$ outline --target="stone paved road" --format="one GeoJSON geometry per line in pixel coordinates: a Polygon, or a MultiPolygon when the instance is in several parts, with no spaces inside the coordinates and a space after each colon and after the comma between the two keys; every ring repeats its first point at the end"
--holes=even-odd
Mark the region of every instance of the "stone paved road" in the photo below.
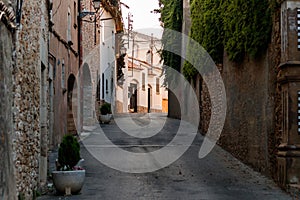
{"type": "MultiPolygon", "coordinates": [[[[289,195],[279,189],[274,182],[255,172],[234,158],[228,153],[216,146],[208,156],[201,160],[197,157],[203,138],[199,133],[190,148],[185,153],[182,157],[168,167],[149,173],[137,174],[125,173],[110,168],[97,161],[83,146],[81,155],[85,160],[84,167],[87,171],[85,184],[80,195],[65,197],[53,195],[43,196],[38,199],[42,200],[59,199],[66,199],[75,200],[84,199],[131,200],[140,199],[145,200],[168,199],[173,200],[177,199],[192,200],[225,200],[229,199],[248,200],[268,200],[279,200],[292,199],[289,195]]],[[[155,150],[169,143],[174,136],[178,127],[179,120],[167,119],[164,127],[160,133],[150,139],[140,139],[134,138],[123,133],[114,123],[107,125],[102,125],[102,129],[113,143],[124,149],[134,152],[145,152],[155,150]]],[[[89,132],[85,132],[83,140],[88,141],[94,148],[114,148],[98,140],[100,128],[99,127],[89,132]]],[[[147,116],[141,117],[135,114],[135,120],[137,124],[144,125],[148,125],[147,116]]],[[[166,116],[155,114],[155,120],[165,120],[166,116]]]]}

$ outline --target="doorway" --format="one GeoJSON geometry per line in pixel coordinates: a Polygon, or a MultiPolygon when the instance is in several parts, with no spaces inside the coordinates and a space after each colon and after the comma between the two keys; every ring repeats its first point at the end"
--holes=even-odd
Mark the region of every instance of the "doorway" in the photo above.
{"type": "Polygon", "coordinates": [[[148,96],[147,94],[148,98],[148,113],[152,112],[151,111],[152,103],[152,89],[151,85],[148,85],[148,96]]]}
{"type": "Polygon", "coordinates": [[[137,92],[137,84],[131,83],[130,84],[129,90],[130,100],[130,104],[129,109],[130,107],[131,112],[137,112],[137,97],[138,99],[137,92]]]}
{"type": "Polygon", "coordinates": [[[73,116],[77,116],[73,114],[77,113],[72,111],[76,111],[77,107],[76,102],[77,97],[77,93],[75,81],[76,81],[75,76],[72,74],[71,74],[68,79],[67,98],[67,134],[77,135],[77,131],[75,121],[75,117],[73,116]]]}

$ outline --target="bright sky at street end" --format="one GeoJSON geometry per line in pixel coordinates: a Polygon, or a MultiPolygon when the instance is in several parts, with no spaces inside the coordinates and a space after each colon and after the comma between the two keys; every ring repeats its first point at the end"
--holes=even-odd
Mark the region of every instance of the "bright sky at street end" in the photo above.
{"type": "Polygon", "coordinates": [[[134,16],[132,17],[133,23],[133,30],[139,32],[143,33],[150,36],[152,32],[155,37],[161,38],[161,36],[163,29],[160,25],[160,21],[159,20],[160,14],[151,13],[154,9],[158,9],[159,7],[158,0],[121,0],[121,2],[129,6],[129,9],[122,5],[122,12],[124,23],[126,30],[128,27],[128,12],[129,12],[134,16]]]}

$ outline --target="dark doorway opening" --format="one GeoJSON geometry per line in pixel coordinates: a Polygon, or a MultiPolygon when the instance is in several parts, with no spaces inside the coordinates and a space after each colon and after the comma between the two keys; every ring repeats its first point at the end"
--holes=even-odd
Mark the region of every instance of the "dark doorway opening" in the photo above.
{"type": "Polygon", "coordinates": [[[137,97],[138,99],[137,94],[137,84],[133,84],[131,83],[129,88],[130,98],[130,110],[133,112],[137,112],[137,97]]]}
{"type": "Polygon", "coordinates": [[[152,95],[152,90],[151,86],[148,86],[148,113],[152,112],[151,111],[151,107],[152,101],[151,103],[152,95]]]}
{"type": "Polygon", "coordinates": [[[67,98],[67,134],[70,134],[77,135],[77,131],[75,121],[76,117],[75,115],[77,107],[77,101],[76,103],[77,97],[76,83],[75,85],[76,80],[75,76],[72,74],[71,74],[68,79],[67,98]]]}

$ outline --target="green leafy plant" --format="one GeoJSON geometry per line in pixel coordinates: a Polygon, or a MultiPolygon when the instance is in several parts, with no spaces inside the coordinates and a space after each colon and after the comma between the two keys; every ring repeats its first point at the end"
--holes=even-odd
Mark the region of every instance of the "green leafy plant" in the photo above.
{"type": "MultiPolygon", "coordinates": [[[[246,55],[256,60],[267,48],[271,38],[272,18],[272,13],[277,9],[282,0],[195,0],[191,0],[191,27],[189,35],[192,39],[199,43],[210,55],[216,64],[222,64],[223,60],[224,50],[227,54],[229,59],[234,62],[242,62],[246,55]]],[[[182,0],[160,0],[160,9],[155,12],[161,13],[161,21],[164,28],[170,29],[181,32],[183,19],[182,0]]],[[[161,53],[161,57],[165,65],[177,70],[180,70],[180,57],[162,49],[161,53]]],[[[170,47],[167,49],[182,48],[177,41],[170,36],[168,31],[164,31],[162,39],[163,47],[170,47]]],[[[187,60],[184,64],[183,73],[188,79],[192,79],[198,72],[187,60]]],[[[166,68],[164,70],[167,79],[172,80],[166,68]]],[[[188,51],[194,51],[193,47],[189,47],[187,54],[192,54],[188,51]]],[[[196,60],[192,59],[193,63],[196,63],[197,59],[196,60]]]]}
{"type": "Polygon", "coordinates": [[[160,9],[154,11],[162,14],[160,20],[164,29],[165,29],[162,36],[162,43],[163,47],[160,52],[161,60],[164,64],[163,69],[165,76],[164,84],[165,86],[174,82],[176,82],[174,75],[169,67],[170,67],[180,72],[180,67],[181,59],[180,55],[176,55],[176,54],[171,52],[163,49],[181,49],[181,44],[178,39],[170,30],[175,30],[173,31],[181,32],[182,27],[183,13],[183,0],[159,0],[160,9]]]}
{"type": "Polygon", "coordinates": [[[112,113],[111,110],[111,104],[109,103],[106,103],[102,104],[100,108],[100,112],[102,115],[111,114],[112,113]]]}
{"type": "Polygon", "coordinates": [[[73,170],[75,165],[77,164],[80,159],[80,146],[76,138],[72,135],[65,135],[60,145],[58,153],[58,161],[61,167],[60,169],[63,170],[73,170]]]}
{"type": "Polygon", "coordinates": [[[265,51],[270,41],[272,23],[271,12],[271,5],[273,1],[269,0],[251,0],[245,1],[241,0],[231,1],[228,0],[223,3],[222,10],[224,10],[223,15],[224,33],[224,44],[225,50],[228,54],[230,60],[239,62],[243,60],[244,55],[248,55],[253,58],[257,58],[261,53],[265,51]]]}

